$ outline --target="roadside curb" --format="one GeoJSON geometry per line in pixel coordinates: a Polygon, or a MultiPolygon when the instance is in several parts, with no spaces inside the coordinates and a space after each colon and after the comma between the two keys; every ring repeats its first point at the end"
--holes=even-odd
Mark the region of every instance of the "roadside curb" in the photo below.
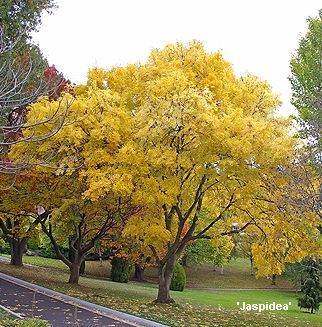
{"type": "Polygon", "coordinates": [[[271,290],[279,291],[283,291],[296,292],[300,291],[300,289],[292,288],[205,288],[207,287],[203,288],[198,287],[196,288],[189,288],[192,289],[208,291],[249,291],[273,291],[271,290]]]}
{"type": "Polygon", "coordinates": [[[9,309],[4,306],[0,305],[0,309],[1,309],[10,314],[11,315],[15,316],[16,318],[23,319],[23,318],[20,314],[16,313],[9,309]]]}
{"type": "Polygon", "coordinates": [[[133,324],[134,326],[147,327],[168,327],[162,324],[138,317],[99,305],[88,302],[77,298],[54,291],[25,281],[19,279],[5,274],[0,272],[0,278],[8,281],[23,287],[30,289],[48,296],[53,298],[79,307],[108,317],[123,321],[124,322],[133,324]]]}

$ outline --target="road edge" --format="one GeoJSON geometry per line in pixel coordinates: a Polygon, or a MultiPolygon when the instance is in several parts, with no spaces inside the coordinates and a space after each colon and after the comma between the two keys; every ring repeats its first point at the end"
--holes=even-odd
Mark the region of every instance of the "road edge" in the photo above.
{"type": "Polygon", "coordinates": [[[147,327],[168,327],[165,325],[149,320],[119,311],[112,309],[83,300],[40,286],[17,278],[0,272],[0,278],[16,284],[23,287],[33,290],[46,295],[52,298],[57,299],[70,304],[76,305],[81,308],[112,318],[128,323],[134,324],[134,326],[147,327]]]}

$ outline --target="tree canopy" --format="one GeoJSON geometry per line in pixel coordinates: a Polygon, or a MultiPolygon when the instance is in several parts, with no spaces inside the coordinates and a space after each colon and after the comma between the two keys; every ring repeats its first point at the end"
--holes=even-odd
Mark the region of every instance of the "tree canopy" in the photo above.
{"type": "Polygon", "coordinates": [[[8,45],[14,43],[21,38],[30,38],[30,32],[37,31],[41,23],[41,15],[43,11],[51,12],[56,7],[55,0],[2,0],[0,4],[0,36],[3,42],[8,45]]]}
{"type": "MultiPolygon", "coordinates": [[[[201,43],[194,41],[187,45],[171,43],[161,50],[153,50],[147,63],[114,68],[109,70],[95,68],[89,72],[88,83],[75,88],[75,99],[68,112],[68,119],[75,123],[64,127],[49,139],[42,140],[41,136],[51,127],[50,123],[44,124],[35,130],[26,128],[25,135],[32,133],[40,138],[38,143],[21,143],[13,146],[10,155],[14,162],[29,160],[31,165],[41,158],[50,158],[51,165],[38,166],[37,170],[44,173],[53,168],[55,175],[72,176],[74,170],[79,168],[78,177],[84,186],[81,195],[84,201],[90,201],[94,205],[124,198],[140,210],[131,212],[122,235],[142,241],[150,249],[158,265],[159,277],[158,302],[171,302],[169,289],[174,266],[188,244],[202,238],[212,239],[218,243],[222,237],[253,227],[262,235],[254,253],[255,261],[263,266],[262,274],[281,273],[286,262],[298,261],[305,256],[307,249],[304,245],[316,241],[317,216],[299,201],[287,202],[285,195],[291,182],[287,169],[296,159],[296,140],[289,134],[290,120],[275,117],[274,111],[280,103],[268,84],[254,76],[236,77],[230,64],[218,53],[207,54],[201,43]],[[259,259],[261,253],[268,253],[265,264],[259,259]],[[238,226],[237,231],[231,226],[238,226]]],[[[29,108],[28,123],[32,124],[35,120],[46,116],[51,107],[57,107],[57,103],[43,99],[29,108]]],[[[297,199],[297,194],[295,190],[290,193],[297,199]]]]}
{"type": "Polygon", "coordinates": [[[313,150],[313,160],[318,162],[317,166],[321,170],[322,142],[322,78],[321,74],[322,68],[322,8],[317,17],[308,18],[308,31],[304,37],[300,40],[299,46],[295,54],[290,62],[291,72],[290,80],[292,87],[292,103],[297,109],[299,116],[299,120],[302,132],[302,136],[307,139],[307,143],[313,150]]]}

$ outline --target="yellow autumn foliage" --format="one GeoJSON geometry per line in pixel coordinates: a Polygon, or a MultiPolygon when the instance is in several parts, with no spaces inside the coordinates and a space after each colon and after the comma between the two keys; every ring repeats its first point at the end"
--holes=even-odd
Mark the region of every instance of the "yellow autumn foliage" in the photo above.
{"type": "MultiPolygon", "coordinates": [[[[50,164],[45,163],[36,169],[47,172],[54,166],[58,168],[54,173],[67,175],[76,169],[78,177],[86,187],[82,193],[82,200],[98,204],[108,198],[127,198],[143,210],[130,218],[123,234],[142,240],[160,254],[159,260],[173,254],[179,257],[188,242],[203,236],[211,238],[221,243],[223,235],[229,233],[233,222],[241,227],[249,225],[267,234],[267,245],[258,244],[253,250],[259,267],[264,265],[260,254],[267,250],[284,256],[280,264],[272,256],[270,265],[262,274],[282,271],[284,263],[299,260],[306,254],[302,240],[311,241],[317,225],[317,217],[300,204],[285,204],[283,200],[290,178],[278,168],[291,165],[296,154],[296,140],[290,134],[291,122],[287,119],[277,118],[274,113],[280,103],[268,84],[254,76],[236,77],[230,63],[224,60],[220,53],[207,54],[201,43],[194,41],[187,45],[171,43],[161,50],[154,49],[146,63],[114,68],[110,70],[95,68],[89,72],[87,85],[75,87],[76,96],[69,110],[67,119],[73,123],[64,127],[51,138],[35,143],[21,143],[14,146],[10,154],[12,160],[36,163],[47,157],[50,164]],[[278,237],[285,229],[290,230],[287,236],[278,237]],[[297,233],[291,233],[292,226],[298,226],[297,233]]],[[[33,121],[34,117],[44,117],[49,107],[55,108],[58,104],[42,100],[29,108],[28,121],[33,121]]],[[[41,129],[29,129],[28,133],[44,134],[41,129]]]]}

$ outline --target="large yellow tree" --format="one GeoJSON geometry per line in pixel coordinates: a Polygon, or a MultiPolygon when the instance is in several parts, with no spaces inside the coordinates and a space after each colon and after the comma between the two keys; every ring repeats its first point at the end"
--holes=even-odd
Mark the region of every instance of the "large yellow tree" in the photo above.
{"type": "MultiPolygon", "coordinates": [[[[13,159],[28,157],[33,162],[45,157],[52,161],[51,166],[57,166],[56,173],[69,174],[69,169],[80,169],[78,174],[86,186],[82,196],[95,206],[109,198],[114,200],[118,198],[127,199],[132,205],[141,210],[132,213],[123,232],[124,236],[137,238],[150,248],[158,264],[159,284],[157,302],[168,303],[173,301],[170,296],[169,287],[175,263],[179,259],[187,244],[201,238],[219,239],[224,236],[254,227],[267,238],[274,239],[286,228],[290,228],[290,221],[297,225],[297,236],[313,237],[317,220],[315,214],[306,215],[307,208],[300,204],[283,206],[283,190],[288,183],[288,177],[281,168],[290,164],[295,154],[295,141],[289,134],[289,121],[274,117],[274,111],[280,103],[272,93],[268,84],[253,76],[236,77],[230,64],[222,58],[221,53],[207,54],[199,42],[192,42],[186,46],[181,44],[169,45],[162,50],[153,50],[147,63],[109,70],[95,69],[90,72],[87,86],[76,87],[76,99],[68,112],[73,125],[66,126],[55,136],[38,144],[17,144],[11,153],[13,159]]],[[[30,112],[29,117],[45,114],[48,101],[43,101],[34,106],[30,112]]],[[[298,260],[306,254],[302,250],[291,253],[289,260],[298,260]]],[[[272,251],[280,251],[285,244],[276,242],[272,251]]]]}
{"type": "MultiPolygon", "coordinates": [[[[272,93],[268,84],[253,76],[236,77],[230,64],[222,58],[221,53],[207,54],[200,43],[193,42],[187,46],[180,44],[166,46],[162,51],[154,50],[145,65],[117,68],[107,73],[106,78],[109,88],[123,96],[133,116],[133,139],[121,149],[118,157],[119,167],[123,167],[125,176],[131,175],[130,188],[134,190],[133,200],[144,203],[146,207],[145,213],[131,217],[123,234],[144,240],[151,249],[158,264],[159,278],[159,288],[157,302],[173,302],[168,291],[174,266],[188,243],[200,238],[215,238],[256,227],[267,240],[277,240],[276,234],[283,240],[273,245],[269,242],[258,244],[258,249],[264,244],[272,246],[268,251],[281,252],[286,242],[283,231],[296,224],[297,232],[287,232],[287,238],[302,239],[294,250],[289,249],[288,261],[298,260],[305,255],[300,245],[316,236],[317,219],[306,207],[296,204],[296,211],[293,205],[283,206],[283,190],[289,182],[288,177],[280,168],[291,164],[295,154],[295,140],[289,135],[289,121],[274,117],[274,111],[280,103],[272,93]],[[233,223],[237,223],[238,229],[232,230],[233,223]]],[[[270,272],[283,270],[284,261],[279,261],[270,272]]]]}

